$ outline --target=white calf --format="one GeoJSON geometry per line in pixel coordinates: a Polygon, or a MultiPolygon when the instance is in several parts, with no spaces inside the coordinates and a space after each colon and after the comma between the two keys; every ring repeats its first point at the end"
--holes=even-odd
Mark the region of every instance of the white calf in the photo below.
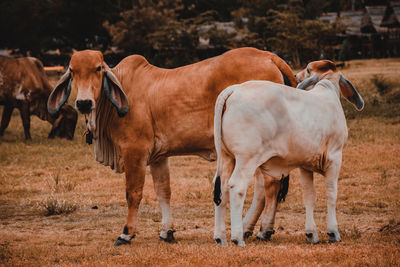
{"type": "Polygon", "coordinates": [[[218,157],[217,170],[214,180],[215,186],[215,229],[214,238],[218,244],[226,245],[225,222],[225,206],[229,195],[231,210],[231,239],[233,243],[244,246],[242,214],[244,201],[248,185],[257,169],[268,179],[275,178],[276,186],[270,181],[264,182],[265,188],[265,209],[258,237],[268,239],[273,232],[273,228],[276,208],[276,200],[273,196],[281,178],[287,176],[291,169],[300,168],[303,198],[306,209],[306,223],[305,230],[308,241],[315,243],[319,241],[313,215],[316,196],[313,180],[313,172],[318,172],[325,176],[327,203],[327,231],[331,242],[340,241],[336,217],[337,182],[342,160],[342,150],[348,134],[345,117],[340,101],[340,92],[360,111],[365,104],[354,87],[336,68],[332,61],[317,61],[309,64],[307,71],[301,74],[305,80],[297,88],[304,89],[315,84],[314,88],[309,91],[298,90],[282,85],[265,81],[251,81],[229,87],[220,93],[215,106],[214,132],[215,144],[218,157]]]}

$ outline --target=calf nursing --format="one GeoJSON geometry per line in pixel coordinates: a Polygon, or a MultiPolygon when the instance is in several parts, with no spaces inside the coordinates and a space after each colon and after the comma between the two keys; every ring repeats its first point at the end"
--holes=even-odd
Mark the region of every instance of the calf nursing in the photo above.
{"type": "Polygon", "coordinates": [[[218,159],[216,175],[214,179],[215,187],[215,228],[214,237],[217,243],[226,245],[225,220],[225,208],[229,196],[231,211],[231,241],[241,246],[245,245],[243,231],[242,211],[247,188],[255,172],[259,171],[264,175],[265,199],[265,206],[258,238],[269,239],[273,231],[280,178],[288,175],[289,171],[295,168],[300,168],[300,178],[303,190],[303,199],[306,210],[306,219],[305,230],[308,242],[317,243],[319,240],[313,214],[316,198],[315,188],[313,182],[313,172],[318,172],[325,177],[327,204],[327,231],[330,243],[340,241],[336,217],[337,182],[342,160],[342,150],[348,135],[345,117],[340,101],[340,93],[359,110],[363,109],[364,103],[354,86],[336,69],[335,63],[326,60],[309,63],[306,69],[297,74],[296,78],[301,82],[297,88],[304,89],[313,86],[310,91],[294,90],[287,86],[266,81],[251,81],[229,87],[220,93],[215,106],[214,129],[214,138],[218,159]]]}
{"type": "MultiPolygon", "coordinates": [[[[72,88],[77,91],[76,108],[88,117],[87,128],[93,135],[96,160],[118,172],[126,172],[126,196],[128,212],[122,234],[118,238],[115,245],[129,244],[136,234],[139,206],[141,201],[147,164],[149,164],[162,214],[162,224],[160,239],[170,242],[174,240],[174,230],[172,213],[170,207],[171,188],[168,157],[182,155],[197,155],[211,161],[216,159],[213,140],[213,119],[214,105],[218,95],[227,86],[250,80],[260,79],[283,83],[286,76],[292,86],[296,84],[292,70],[284,61],[274,54],[252,48],[242,48],[229,51],[220,56],[208,59],[194,64],[173,69],[162,69],[148,63],[146,59],[138,55],[128,56],[112,69],[104,62],[103,55],[98,51],[85,50],[75,53],[72,57],[67,71],[49,97],[48,106],[50,114],[57,114],[62,106],[67,100],[72,88]]],[[[255,216],[249,216],[249,225],[256,224],[251,220],[259,216],[255,216]]]]}

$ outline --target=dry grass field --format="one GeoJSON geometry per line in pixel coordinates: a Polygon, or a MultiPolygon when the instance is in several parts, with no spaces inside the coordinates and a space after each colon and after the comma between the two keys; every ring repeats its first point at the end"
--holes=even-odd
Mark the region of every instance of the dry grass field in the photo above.
{"type": "MultiPolygon", "coordinates": [[[[321,243],[316,245],[307,244],[304,235],[305,212],[302,202],[302,193],[297,171],[292,172],[288,198],[279,206],[276,222],[276,233],[268,243],[256,241],[255,236],[251,237],[244,248],[232,246],[221,248],[216,246],[213,239],[213,208],[211,183],[216,165],[195,157],[171,157],[172,206],[175,223],[177,243],[169,244],[157,240],[161,225],[161,213],[153,188],[152,180],[148,171],[141,205],[138,232],[131,245],[113,248],[114,241],[121,232],[124,225],[127,208],[125,201],[124,177],[99,164],[94,160],[93,147],[86,144],[82,135],[85,129],[84,120],[80,115],[74,141],[46,139],[51,125],[32,116],[31,132],[33,141],[25,142],[18,112],[14,112],[9,128],[0,140],[0,266],[69,266],[74,265],[107,266],[121,265],[198,266],[286,265],[313,266],[317,265],[332,266],[400,266],[400,59],[350,61],[342,71],[349,80],[353,82],[366,102],[366,107],[361,113],[357,112],[347,103],[343,102],[348,122],[349,138],[345,147],[339,185],[337,213],[342,242],[334,244],[327,243],[325,193],[323,176],[316,175],[317,199],[315,218],[320,234],[321,243]]],[[[248,192],[245,208],[249,207],[253,192],[251,187],[248,192]]],[[[228,214],[227,219],[228,235],[230,222],[228,214]]]]}

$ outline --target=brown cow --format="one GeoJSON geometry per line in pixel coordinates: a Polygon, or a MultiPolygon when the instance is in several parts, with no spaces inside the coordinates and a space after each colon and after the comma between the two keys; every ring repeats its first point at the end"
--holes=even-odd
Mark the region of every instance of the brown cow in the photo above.
{"type": "Polygon", "coordinates": [[[171,192],[168,157],[182,155],[197,155],[210,161],[216,159],[213,137],[213,125],[214,107],[217,96],[227,86],[249,80],[268,80],[281,83],[287,78],[292,86],[296,85],[293,72],[285,62],[274,54],[252,48],[242,48],[228,51],[222,55],[190,65],[173,69],[162,69],[149,64],[144,57],[137,55],[130,56],[124,59],[114,68],[110,69],[104,61],[101,52],[88,50],[77,52],[72,56],[68,70],[61,79],[48,99],[49,113],[57,113],[60,106],[67,100],[72,84],[77,90],[76,108],[82,113],[88,114],[87,126],[95,140],[95,159],[118,172],[126,172],[126,197],[128,205],[128,214],[126,224],[115,245],[127,244],[135,236],[138,210],[142,195],[146,166],[150,165],[155,189],[162,211],[162,228],[160,239],[173,242],[173,223],[169,205],[171,192]]]}
{"type": "Polygon", "coordinates": [[[37,59],[32,57],[20,58],[11,58],[0,56],[0,104],[5,106],[4,107],[0,129],[0,136],[2,136],[9,123],[13,109],[18,108],[20,112],[26,139],[31,139],[30,130],[30,115],[33,114],[39,117],[40,119],[49,121],[52,125],[51,131],[48,137],[53,138],[57,136],[69,139],[73,139],[77,118],[77,113],[70,105],[64,105],[61,110],[57,119],[50,116],[47,110],[47,100],[52,90],[52,88],[48,81],[41,62],[37,59]]]}

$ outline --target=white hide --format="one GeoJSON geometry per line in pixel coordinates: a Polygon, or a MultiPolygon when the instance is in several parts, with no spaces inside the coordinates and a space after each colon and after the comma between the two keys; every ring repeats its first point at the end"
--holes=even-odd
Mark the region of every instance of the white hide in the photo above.
{"type": "Polygon", "coordinates": [[[235,155],[240,155],[243,161],[252,161],[270,176],[279,179],[288,175],[289,171],[294,168],[299,167],[309,170],[324,173],[327,167],[325,163],[321,162],[325,146],[327,143],[329,158],[341,151],[347,137],[347,127],[342,107],[340,102],[338,89],[328,80],[322,80],[311,91],[293,90],[293,88],[269,82],[257,81],[246,82],[235,88],[233,94],[228,98],[222,124],[223,142],[229,151],[235,155]]]}
{"type": "MultiPolygon", "coordinates": [[[[337,181],[342,158],[342,150],[348,134],[345,117],[340,101],[339,88],[329,80],[325,79],[318,82],[311,91],[295,90],[290,87],[266,81],[251,81],[238,85],[231,86],[222,91],[217,100],[214,127],[215,143],[219,162],[221,161],[221,149],[225,151],[235,159],[235,168],[228,182],[229,194],[231,209],[232,240],[239,245],[244,245],[242,222],[243,204],[247,188],[255,172],[258,168],[264,173],[278,179],[287,176],[290,170],[301,167],[304,177],[301,178],[304,191],[304,200],[306,208],[306,233],[314,233],[312,242],[319,242],[313,216],[313,211],[315,203],[315,190],[312,183],[312,172],[318,172],[325,176],[328,209],[327,224],[328,231],[336,235],[336,241],[340,241],[337,225],[335,210],[337,191],[337,181]],[[225,105],[226,109],[223,114],[221,108],[225,105]]],[[[214,238],[222,239],[222,243],[226,243],[224,229],[224,220],[216,219],[214,238]]],[[[220,209],[216,205],[216,214],[221,213],[220,209]]],[[[217,176],[221,167],[218,162],[217,176]]],[[[221,181],[222,185],[227,184],[221,181]]]]}
{"type": "Polygon", "coordinates": [[[25,101],[23,100],[27,100],[25,95],[22,90],[23,90],[23,84],[24,80],[23,78],[17,87],[16,93],[15,95],[15,99],[25,101]]]}

